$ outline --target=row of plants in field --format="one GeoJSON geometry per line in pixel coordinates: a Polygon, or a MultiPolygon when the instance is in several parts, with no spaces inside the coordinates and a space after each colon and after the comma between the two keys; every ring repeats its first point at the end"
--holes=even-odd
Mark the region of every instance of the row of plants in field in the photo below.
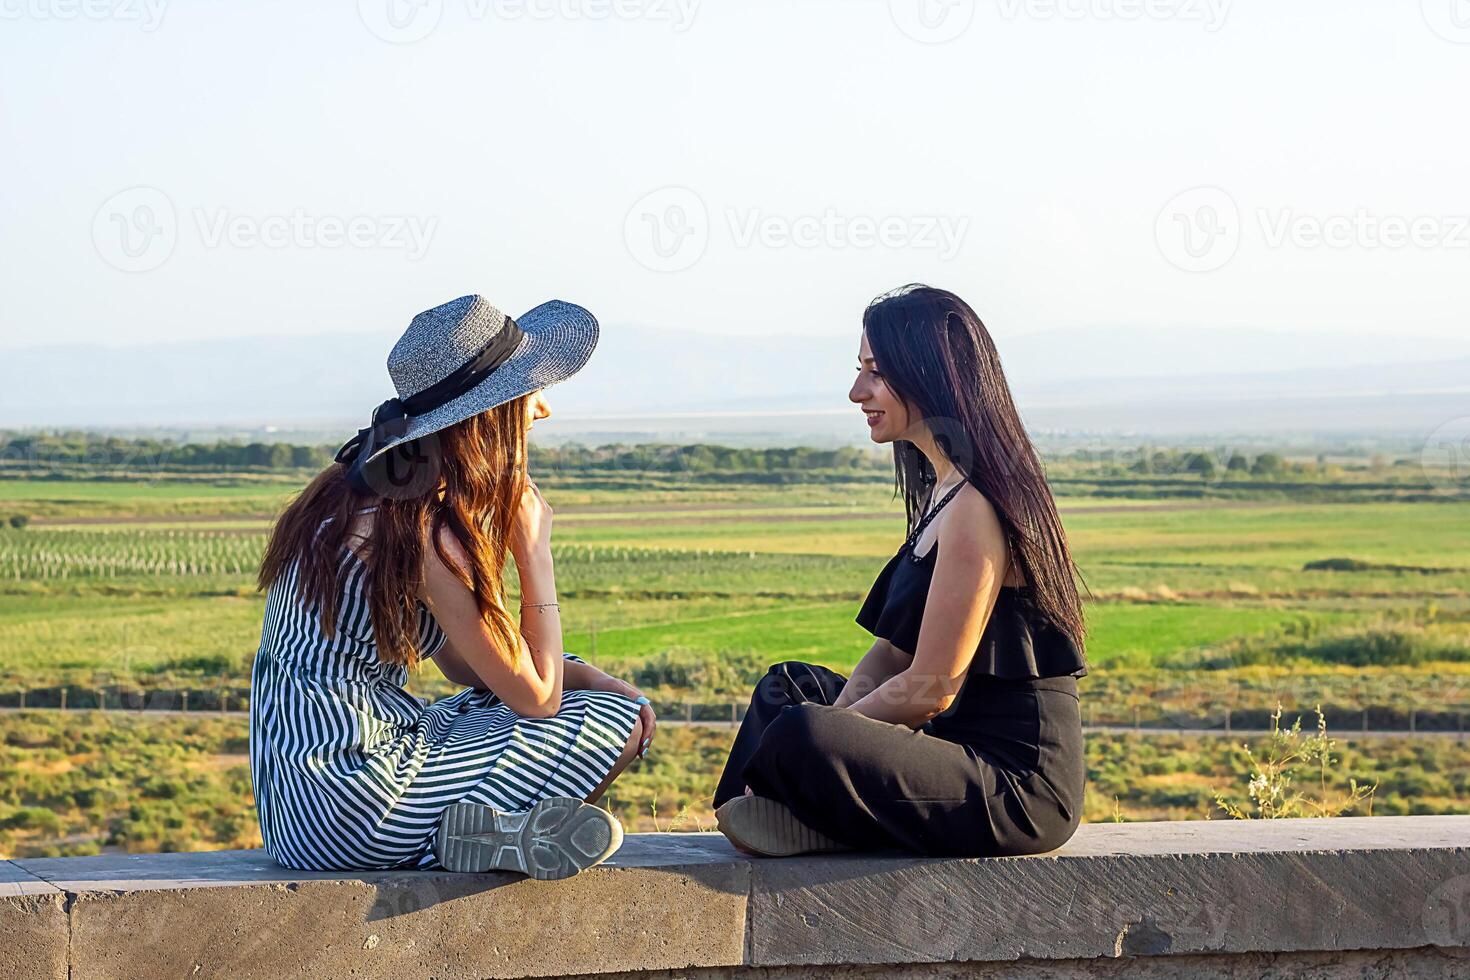
{"type": "Polygon", "coordinates": [[[0,529],[0,579],[41,580],[94,577],[105,578],[127,575],[182,576],[252,574],[258,565],[264,546],[264,535],[201,530],[122,529],[99,531],[30,529],[24,530],[0,529]]]}
{"type": "MultiPolygon", "coordinates": [[[[774,594],[795,594],[791,591],[807,585],[828,596],[833,578],[859,583],[872,574],[872,560],[813,555],[788,555],[696,548],[650,548],[608,545],[558,544],[554,549],[559,579],[568,598],[597,592],[686,594],[691,591],[749,591],[763,588],[774,594]]],[[[182,577],[206,575],[254,575],[264,550],[266,533],[191,529],[131,529],[125,527],[111,530],[0,529],[0,578],[18,581],[70,580],[142,575],[182,577]]],[[[859,595],[852,587],[837,590],[842,596],[859,595]]]]}

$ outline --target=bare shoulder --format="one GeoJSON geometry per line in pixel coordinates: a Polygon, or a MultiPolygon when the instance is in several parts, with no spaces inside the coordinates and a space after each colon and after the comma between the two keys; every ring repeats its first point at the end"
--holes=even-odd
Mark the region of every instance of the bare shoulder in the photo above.
{"type": "Polygon", "coordinates": [[[989,556],[999,561],[1005,561],[1007,546],[1005,533],[999,517],[993,505],[976,487],[966,483],[946,507],[946,513],[939,529],[939,539],[951,554],[962,554],[976,558],[989,556]]]}
{"type": "Polygon", "coordinates": [[[466,572],[470,569],[471,563],[467,551],[459,538],[447,524],[440,527],[436,535],[439,548],[431,546],[425,549],[426,573],[438,572],[452,574],[440,557],[439,550],[455,565],[466,572]]]}

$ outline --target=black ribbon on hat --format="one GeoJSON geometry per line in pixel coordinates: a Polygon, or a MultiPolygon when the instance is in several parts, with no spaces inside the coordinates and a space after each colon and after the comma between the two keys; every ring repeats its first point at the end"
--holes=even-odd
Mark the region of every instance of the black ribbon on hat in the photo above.
{"type": "Polygon", "coordinates": [[[473,389],[509,358],[519,345],[525,333],[511,317],[505,316],[503,327],[477,354],[445,378],[406,398],[390,398],[374,409],[370,425],[361,429],[338,450],[334,461],[347,465],[349,482],[363,495],[374,495],[362,476],[362,468],[380,447],[406,434],[410,419],[437,409],[473,389]]]}

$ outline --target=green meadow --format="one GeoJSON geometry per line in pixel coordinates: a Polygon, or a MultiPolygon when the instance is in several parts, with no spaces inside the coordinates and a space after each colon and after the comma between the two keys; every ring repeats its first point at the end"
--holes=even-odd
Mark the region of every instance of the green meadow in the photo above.
{"type": "MultiPolygon", "coordinates": [[[[1454,563],[1470,553],[1470,502],[1292,504],[1191,501],[1119,507],[1063,499],[1064,519],[1089,591],[1089,661],[1099,667],[1148,668],[1235,641],[1269,641],[1294,628],[1319,631],[1385,625],[1453,633],[1466,614],[1470,570],[1454,563]],[[1352,570],[1306,570],[1310,564],[1336,558],[1362,563],[1352,570]]],[[[743,493],[690,487],[677,507],[647,508],[636,493],[622,494],[626,507],[552,484],[545,489],[556,511],[555,542],[568,648],[614,661],[674,650],[708,655],[749,654],[812,659],[841,670],[852,667],[871,640],[852,620],[872,580],[904,535],[901,509],[886,486],[841,486],[783,508],[784,490],[753,486],[743,493]]],[[[179,671],[202,661],[244,670],[257,642],[262,599],[253,586],[253,572],[263,547],[270,517],[236,513],[234,487],[203,498],[194,484],[143,483],[134,499],[144,512],[171,492],[191,508],[173,524],[126,513],[69,524],[65,515],[37,518],[25,529],[0,528],[0,669],[12,686],[86,680],[86,671],[179,671]],[[202,501],[211,502],[213,521],[197,520],[202,501]]],[[[55,484],[4,484],[0,515],[39,500],[55,505],[84,502],[102,494],[65,496],[55,484]]],[[[114,484],[106,498],[120,508],[130,499],[114,484]]],[[[288,498],[284,492],[269,499],[272,512],[288,498]]]]}
{"type": "MultiPolygon", "coordinates": [[[[1426,491],[1404,480],[1390,488],[1336,475],[1329,492],[1312,487],[1108,478],[1068,463],[1059,503],[1087,588],[1089,676],[1079,682],[1091,723],[1217,728],[1227,708],[1238,725],[1261,725],[1279,700],[1291,718],[1321,704],[1334,730],[1360,726],[1454,728],[1470,710],[1470,498],[1426,491]]],[[[647,690],[666,716],[725,717],[772,661],[802,658],[848,672],[872,640],[853,620],[873,578],[904,537],[903,509],[882,472],[769,474],[607,473],[556,469],[536,478],[555,510],[554,545],[567,648],[647,690]]],[[[88,707],[98,690],[167,696],[188,689],[197,708],[228,692],[230,708],[243,708],[264,605],[253,578],[272,518],[311,474],[293,471],[0,480],[0,704],[52,704],[65,688],[71,707],[88,707]]],[[[76,735],[48,740],[42,753],[12,729],[0,774],[0,853],[86,853],[95,848],[146,849],[253,845],[240,716],[188,720],[193,755],[155,745],[176,721],[86,712],[76,735]],[[131,799],[126,789],[128,758],[171,782],[131,799]],[[41,776],[63,777],[70,796],[48,811],[41,776]],[[200,807],[212,812],[215,831],[198,831],[200,807]],[[127,749],[102,770],[111,740],[127,749]]],[[[1089,736],[1094,792],[1087,819],[1207,816],[1215,791],[1241,782],[1227,741],[1143,741],[1118,758],[1119,736],[1089,736]]],[[[632,829],[710,827],[706,799],[730,732],[668,727],[660,737],[665,752],[638,763],[609,798],[632,829]]],[[[1376,757],[1372,739],[1355,745],[1355,770],[1384,780],[1379,812],[1448,812],[1470,808],[1463,781],[1421,783],[1463,743],[1444,739],[1429,755],[1376,757]]],[[[410,679],[411,690],[432,699],[454,688],[427,664],[410,679]]]]}

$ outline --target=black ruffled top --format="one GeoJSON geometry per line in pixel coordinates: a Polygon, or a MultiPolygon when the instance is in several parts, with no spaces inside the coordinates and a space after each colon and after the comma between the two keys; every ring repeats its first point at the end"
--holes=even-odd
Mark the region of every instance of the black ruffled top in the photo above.
{"type": "MultiPolygon", "coordinates": [[[[1083,652],[1064,631],[1057,629],[1036,607],[1030,587],[1002,587],[966,676],[985,675],[1003,680],[1066,676],[1083,677],[1088,671],[1083,652]]],[[[937,540],[922,558],[913,557],[914,544],[928,523],[958,490],[962,484],[956,486],[928,513],[878,575],[855,620],[873,635],[888,640],[893,646],[912,657],[915,650],[938,549],[937,540]]]]}

